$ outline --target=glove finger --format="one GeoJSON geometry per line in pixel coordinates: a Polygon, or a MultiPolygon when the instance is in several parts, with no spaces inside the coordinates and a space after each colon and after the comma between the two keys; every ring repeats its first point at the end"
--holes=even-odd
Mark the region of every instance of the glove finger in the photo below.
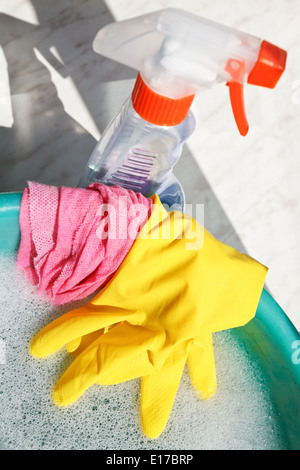
{"type": "Polygon", "coordinates": [[[92,385],[99,382],[106,385],[128,380],[141,375],[141,364],[144,368],[143,372],[148,374],[154,370],[153,366],[149,361],[147,353],[147,349],[151,346],[153,339],[153,333],[141,327],[134,326],[124,323],[115,326],[88,346],[74,361],[59,380],[54,388],[53,397],[57,405],[64,406],[71,404],[75,401],[92,385]],[[137,364],[139,366],[135,368],[135,357],[143,357],[137,364]]]}
{"type": "Polygon", "coordinates": [[[121,325],[117,325],[110,330],[110,334],[106,333],[103,337],[103,341],[101,342],[102,354],[104,358],[100,379],[97,383],[104,385],[110,385],[123,382],[155,372],[155,369],[152,363],[149,350],[156,342],[156,336],[151,331],[139,326],[134,326],[125,322],[121,325]]]}
{"type": "Polygon", "coordinates": [[[110,368],[104,368],[101,374],[101,379],[97,383],[100,385],[110,385],[122,383],[127,381],[145,376],[151,374],[156,371],[154,367],[149,360],[148,350],[141,351],[136,357],[126,360],[128,361],[122,362],[122,367],[118,367],[112,372],[110,368]]]}
{"type": "MultiPolygon", "coordinates": [[[[114,372],[114,376],[113,380],[102,371],[101,377],[101,381],[97,382],[100,385],[110,385],[123,382],[155,372],[149,358],[148,352],[145,350],[137,356],[122,365],[122,368],[118,367],[114,372]]],[[[97,331],[76,340],[75,340],[67,345],[67,349],[70,354],[76,357],[85,349],[98,338],[104,334],[108,329],[102,329],[97,331]]]]}
{"type": "Polygon", "coordinates": [[[187,343],[182,343],[175,348],[169,356],[162,368],[159,372],[155,372],[148,376],[142,377],[141,386],[141,420],[143,430],[146,436],[153,439],[159,436],[165,428],[173,405],[187,357],[187,343]]]}
{"type": "Polygon", "coordinates": [[[207,399],[214,395],[217,385],[216,373],[212,339],[211,334],[210,336],[200,341],[194,342],[191,346],[188,356],[188,370],[193,385],[201,398],[207,399]]]}
{"type": "Polygon", "coordinates": [[[131,316],[126,310],[103,306],[95,306],[88,304],[88,305],[67,313],[58,318],[41,330],[33,339],[30,347],[30,351],[33,356],[40,357],[47,356],[57,351],[65,345],[83,336],[113,324],[122,322],[131,316]]]}
{"type": "Polygon", "coordinates": [[[66,348],[68,352],[72,355],[76,357],[93,342],[105,333],[106,329],[102,327],[102,329],[94,331],[90,333],[80,337],[68,343],[66,348]]]}

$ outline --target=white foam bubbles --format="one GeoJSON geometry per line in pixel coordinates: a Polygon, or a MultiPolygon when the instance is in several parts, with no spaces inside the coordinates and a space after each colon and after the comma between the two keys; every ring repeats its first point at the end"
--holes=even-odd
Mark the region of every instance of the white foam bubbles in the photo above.
{"type": "Polygon", "coordinates": [[[154,450],[167,449],[280,449],[283,445],[279,426],[268,389],[265,384],[263,376],[257,365],[253,364],[229,331],[214,335],[214,344],[218,381],[217,395],[207,401],[199,400],[191,385],[187,372],[184,372],[169,421],[164,432],[158,439],[150,440],[143,435],[140,424],[139,411],[140,390],[138,380],[107,387],[93,386],[73,405],[63,408],[57,407],[52,400],[52,390],[56,382],[73,359],[65,350],[41,360],[31,357],[28,350],[31,339],[42,327],[69,309],[70,305],[57,308],[40,297],[17,270],[15,257],[0,256],[0,283],[2,295],[0,299],[0,337],[4,352],[0,366],[0,449],[28,449],[117,449],[121,450],[148,449],[154,450]]]}

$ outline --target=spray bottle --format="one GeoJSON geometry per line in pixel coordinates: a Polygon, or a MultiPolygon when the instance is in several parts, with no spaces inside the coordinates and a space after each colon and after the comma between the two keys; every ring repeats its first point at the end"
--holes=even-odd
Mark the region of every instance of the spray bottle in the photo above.
{"type": "Polygon", "coordinates": [[[245,112],[243,92],[243,82],[270,88],[275,87],[285,68],[287,52],[268,42],[178,9],[170,8],[107,25],[99,31],[94,40],[93,49],[102,55],[135,69],[138,73],[133,91],[104,132],[91,155],[79,185],[85,187],[93,182],[99,182],[109,185],[119,185],[148,197],[156,193],[164,204],[184,212],[185,199],[183,190],[172,171],[181,154],[183,144],[195,129],[195,119],[191,107],[195,94],[220,83],[228,85],[233,114],[240,134],[245,136],[249,128],[245,112]]]}

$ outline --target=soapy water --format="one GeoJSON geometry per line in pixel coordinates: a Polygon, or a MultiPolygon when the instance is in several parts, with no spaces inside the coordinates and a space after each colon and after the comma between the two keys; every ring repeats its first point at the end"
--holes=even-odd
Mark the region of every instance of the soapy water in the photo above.
{"type": "Polygon", "coordinates": [[[193,388],[185,369],[167,426],[161,436],[154,440],[146,438],[141,429],[139,412],[140,402],[140,383],[139,379],[112,386],[92,385],[78,401],[67,407],[57,407],[51,398],[53,387],[58,379],[74,359],[64,350],[43,359],[33,358],[29,352],[30,341],[41,328],[65,312],[88,301],[56,307],[40,296],[17,269],[15,256],[0,256],[0,449],[29,450],[147,450],[197,450],[231,450],[279,450],[284,448],[282,435],[270,393],[258,365],[253,363],[234,335],[230,331],[214,334],[214,346],[218,383],[217,391],[214,397],[207,401],[200,400],[193,388]]]}

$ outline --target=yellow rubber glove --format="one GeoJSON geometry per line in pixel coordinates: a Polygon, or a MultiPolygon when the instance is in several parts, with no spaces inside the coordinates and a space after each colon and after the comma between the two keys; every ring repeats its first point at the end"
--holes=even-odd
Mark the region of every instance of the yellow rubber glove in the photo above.
{"type": "Polygon", "coordinates": [[[88,387],[96,383],[106,385],[118,383],[142,376],[141,411],[143,428],[146,435],[152,438],[157,437],[165,427],[176,393],[184,365],[187,360],[192,381],[201,396],[206,398],[215,392],[216,384],[212,339],[213,332],[244,325],[254,317],[264,283],[267,269],[252,258],[240,253],[217,240],[193,219],[178,212],[166,213],[157,196],[155,196],[152,213],[124,261],[106,287],[87,305],[64,315],[47,326],[36,335],[31,344],[31,351],[34,356],[41,357],[54,353],[66,344],[73,344],[75,349],[84,337],[89,339],[92,334],[94,341],[89,341],[57,383],[54,390],[54,400],[59,405],[68,405],[80,397],[88,387]],[[104,334],[102,329],[110,327],[104,334]]]}
{"type": "MultiPolygon", "coordinates": [[[[167,423],[178,388],[183,370],[183,369],[188,358],[188,369],[192,382],[200,397],[204,399],[208,399],[215,393],[217,384],[212,341],[211,335],[199,345],[196,340],[192,343],[188,343],[188,353],[187,355],[186,344],[180,345],[172,352],[159,372],[156,371],[147,376],[143,376],[146,372],[145,367],[148,365],[143,363],[143,357],[137,358],[134,363],[134,373],[137,377],[142,376],[141,390],[141,416],[143,431],[149,437],[154,438],[159,436],[167,423]]],[[[89,345],[97,338],[104,334],[104,329],[98,332],[94,332],[68,345],[68,350],[72,355],[77,356],[89,345]]],[[[118,369],[118,375],[114,374],[116,383],[120,383],[129,379],[128,371],[133,364],[129,362],[129,364],[123,364],[122,368],[118,369]]],[[[108,384],[102,376],[101,385],[108,384]]]]}

